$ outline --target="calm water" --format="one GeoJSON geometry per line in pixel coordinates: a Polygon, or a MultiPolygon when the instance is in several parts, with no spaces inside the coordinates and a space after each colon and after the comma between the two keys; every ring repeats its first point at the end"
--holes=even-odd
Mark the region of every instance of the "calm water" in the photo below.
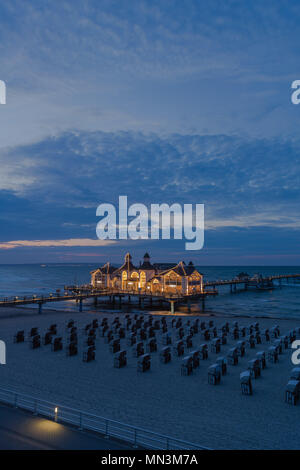
{"type": "MultiPolygon", "coordinates": [[[[92,264],[50,264],[45,266],[37,265],[0,265],[0,297],[16,295],[20,296],[36,294],[44,294],[53,292],[58,288],[62,289],[65,284],[75,284],[88,283],[90,279],[89,272],[99,266],[92,264]]],[[[229,286],[219,288],[219,296],[206,300],[206,311],[215,314],[221,313],[237,315],[296,318],[300,318],[300,283],[296,284],[290,283],[280,289],[279,287],[269,291],[252,291],[229,294],[229,286]]],[[[199,269],[204,275],[206,280],[227,279],[233,278],[241,271],[246,272],[251,275],[258,272],[264,275],[279,274],[300,273],[300,267],[249,267],[245,266],[239,267],[203,267],[199,269]]],[[[76,307],[75,302],[62,302],[45,306],[49,308],[74,310],[76,307]]],[[[194,305],[193,310],[197,311],[198,306],[194,305]]]]}

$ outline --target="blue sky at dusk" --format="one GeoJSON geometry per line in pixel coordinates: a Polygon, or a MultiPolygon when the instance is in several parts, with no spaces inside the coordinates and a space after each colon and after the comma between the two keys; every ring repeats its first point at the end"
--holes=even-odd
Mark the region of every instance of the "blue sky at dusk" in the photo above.
{"type": "Polygon", "coordinates": [[[300,106],[291,104],[291,82],[300,78],[299,54],[300,8],[298,1],[154,1],[25,1],[3,0],[0,5],[0,78],[7,84],[7,105],[0,105],[0,224],[0,263],[91,262],[120,261],[126,251],[131,251],[137,260],[148,250],[155,260],[192,260],[201,265],[300,265],[299,235],[300,231],[299,205],[300,201],[299,163],[300,159],[300,106]],[[185,252],[184,241],[118,241],[97,246],[92,243],[96,238],[96,208],[102,201],[117,204],[119,195],[128,195],[129,203],[205,203],[205,245],[203,251],[185,252]]]}

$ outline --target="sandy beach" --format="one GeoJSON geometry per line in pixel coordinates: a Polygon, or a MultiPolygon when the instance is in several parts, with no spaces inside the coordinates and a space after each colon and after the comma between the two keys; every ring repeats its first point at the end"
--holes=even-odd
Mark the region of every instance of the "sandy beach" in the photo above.
{"type": "MultiPolygon", "coordinates": [[[[239,374],[248,367],[248,363],[261,349],[266,351],[271,344],[264,341],[254,349],[246,348],[246,353],[237,366],[228,366],[227,376],[223,376],[219,386],[208,385],[207,370],[219,355],[225,355],[229,348],[235,345],[236,341],[229,338],[227,346],[222,346],[221,353],[217,355],[209,351],[209,360],[200,361],[200,367],[190,376],[182,376],[180,372],[182,357],[176,357],[173,353],[171,364],[160,364],[158,351],[162,348],[161,331],[157,332],[158,352],[151,353],[151,370],[145,373],[137,373],[137,360],[133,355],[126,339],[121,340],[121,349],[127,349],[128,365],[124,369],[113,368],[113,356],[103,338],[98,336],[96,342],[96,362],[86,363],[82,362],[83,338],[82,328],[93,319],[107,317],[110,323],[118,315],[121,322],[125,321],[125,314],[107,312],[101,313],[75,313],[46,310],[42,315],[37,315],[36,310],[24,309],[0,309],[0,338],[7,344],[7,364],[1,367],[1,387],[17,390],[46,400],[84,410],[106,417],[216,449],[300,449],[299,435],[300,407],[286,404],[284,400],[285,388],[292,367],[290,347],[280,355],[278,364],[268,364],[261,377],[253,381],[253,396],[245,396],[241,394],[239,374]],[[19,330],[25,330],[26,338],[31,327],[38,327],[42,336],[53,322],[58,325],[58,334],[64,338],[66,322],[71,318],[75,320],[79,333],[79,356],[66,357],[66,351],[52,352],[49,345],[32,351],[28,342],[13,344],[13,335],[19,330]]],[[[300,321],[258,318],[261,329],[270,328],[276,324],[280,325],[280,333],[284,334],[300,326],[300,321]]],[[[220,327],[226,320],[231,324],[237,320],[240,328],[256,321],[252,318],[213,317],[215,326],[220,327]]],[[[186,354],[204,342],[199,332],[193,338],[193,346],[186,354]]],[[[182,316],[182,320],[185,325],[189,316],[182,316]]],[[[166,319],[170,326],[172,317],[168,315],[166,319]]],[[[208,323],[208,316],[200,319],[208,323]]],[[[175,327],[172,335],[175,342],[175,327]]]]}

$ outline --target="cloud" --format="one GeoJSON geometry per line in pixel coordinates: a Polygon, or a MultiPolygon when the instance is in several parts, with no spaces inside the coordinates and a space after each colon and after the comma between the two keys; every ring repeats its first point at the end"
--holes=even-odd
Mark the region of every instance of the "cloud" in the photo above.
{"type": "Polygon", "coordinates": [[[69,239],[65,240],[17,240],[4,242],[0,242],[0,249],[5,250],[24,247],[100,247],[112,245],[116,244],[118,242],[111,240],[104,240],[82,239],[69,239]]]}

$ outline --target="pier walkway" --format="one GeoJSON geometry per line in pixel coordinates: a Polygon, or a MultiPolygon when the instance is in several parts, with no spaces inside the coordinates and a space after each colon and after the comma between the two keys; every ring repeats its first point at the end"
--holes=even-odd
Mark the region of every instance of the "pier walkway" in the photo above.
{"type": "Polygon", "coordinates": [[[245,291],[252,288],[262,290],[273,288],[275,279],[281,285],[282,281],[300,281],[300,274],[285,274],[281,275],[273,275],[265,277],[260,276],[237,278],[226,280],[220,280],[208,281],[203,284],[204,288],[203,292],[195,294],[181,295],[166,293],[150,293],[145,291],[121,290],[106,288],[100,290],[94,288],[90,285],[74,286],[65,286],[62,294],[58,291],[54,294],[42,295],[29,297],[29,296],[20,297],[18,296],[0,299],[0,307],[5,307],[29,305],[38,305],[39,313],[42,313],[42,307],[45,303],[49,303],[74,300],[78,303],[79,311],[83,311],[83,301],[89,299],[93,299],[96,306],[100,299],[113,307],[116,305],[120,307],[125,303],[129,306],[134,298],[137,302],[140,309],[151,308],[155,305],[162,307],[167,304],[170,308],[171,313],[174,313],[176,305],[187,304],[189,312],[191,301],[201,301],[203,311],[205,308],[205,301],[207,297],[218,295],[217,287],[229,285],[231,293],[237,292],[237,286],[241,285],[245,291]]]}

